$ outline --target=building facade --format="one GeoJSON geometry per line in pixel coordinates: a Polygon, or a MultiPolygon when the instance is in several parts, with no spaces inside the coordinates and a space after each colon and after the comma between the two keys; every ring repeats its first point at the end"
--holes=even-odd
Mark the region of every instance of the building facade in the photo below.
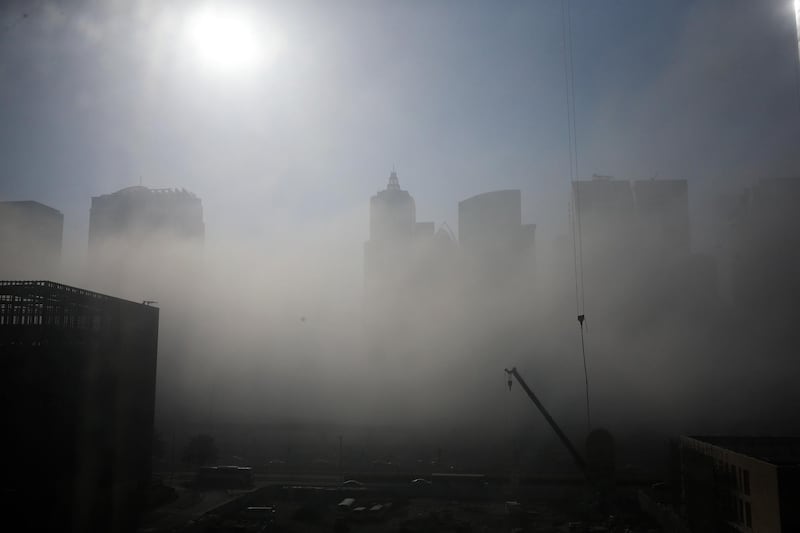
{"type": "Polygon", "coordinates": [[[0,263],[0,279],[43,279],[57,276],[62,252],[63,214],[56,209],[34,201],[0,201],[0,255],[3,259],[0,263]]]}
{"type": "Polygon", "coordinates": [[[800,508],[796,505],[800,494],[800,438],[742,437],[687,437],[680,439],[680,455],[683,505],[688,524],[692,531],[716,532],[769,533],[795,532],[800,530],[800,508]]]}
{"type": "Polygon", "coordinates": [[[152,189],[135,185],[113,193],[92,198],[90,216],[89,245],[91,251],[106,242],[116,240],[137,243],[151,239],[156,235],[186,239],[203,240],[205,232],[201,199],[185,189],[152,189]]]}
{"type": "Polygon", "coordinates": [[[406,191],[401,189],[396,172],[392,171],[386,188],[370,198],[370,231],[369,238],[364,247],[364,273],[367,292],[379,291],[381,285],[395,285],[402,282],[403,277],[407,275],[408,265],[411,260],[412,246],[417,228],[415,203],[413,197],[406,191]]]}
{"type": "Polygon", "coordinates": [[[772,320],[787,316],[795,306],[796,295],[800,289],[800,280],[796,274],[800,269],[800,233],[797,229],[800,222],[800,213],[797,208],[800,203],[800,178],[762,179],[743,194],[733,217],[729,242],[730,293],[734,302],[772,320]]]}
{"type": "Polygon", "coordinates": [[[459,241],[465,268],[473,275],[477,275],[483,278],[495,278],[500,281],[510,275],[516,275],[528,265],[533,252],[535,232],[535,224],[522,224],[522,211],[521,190],[501,190],[483,193],[461,201],[458,205],[458,215],[459,241]]]}
{"type": "Polygon", "coordinates": [[[593,179],[573,182],[572,201],[577,256],[575,262],[580,268],[586,289],[594,295],[592,302],[601,302],[608,318],[617,322],[614,326],[629,330],[632,326],[650,324],[666,316],[687,317],[687,310],[694,310],[698,313],[713,312],[718,293],[716,265],[710,257],[692,252],[689,210],[688,184],[686,180],[620,180],[596,175],[593,179]]]}
{"type": "Polygon", "coordinates": [[[572,205],[576,208],[575,223],[580,225],[580,230],[586,238],[585,244],[594,245],[613,254],[630,251],[635,248],[646,249],[648,254],[657,254],[661,259],[688,255],[690,250],[690,234],[688,184],[687,180],[619,180],[604,176],[595,176],[592,180],[574,181],[572,205]]]}
{"type": "Polygon", "coordinates": [[[1,281],[0,286],[0,349],[4,371],[0,373],[0,391],[5,433],[1,450],[4,458],[4,522],[10,524],[14,517],[21,517],[21,530],[92,532],[134,532],[150,486],[159,313],[157,308],[47,281],[1,281]]]}
{"type": "Polygon", "coordinates": [[[87,282],[93,289],[133,298],[144,298],[158,301],[163,305],[178,293],[192,288],[199,272],[205,229],[201,199],[184,189],[153,189],[137,186],[123,189],[112,194],[93,197],[90,214],[88,272],[87,282]]]}

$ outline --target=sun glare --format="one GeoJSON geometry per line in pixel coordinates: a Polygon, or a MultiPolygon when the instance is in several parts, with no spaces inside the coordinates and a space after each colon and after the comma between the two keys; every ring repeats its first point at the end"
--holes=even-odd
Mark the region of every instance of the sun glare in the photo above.
{"type": "Polygon", "coordinates": [[[253,16],[241,11],[209,6],[197,12],[188,19],[186,32],[190,47],[197,61],[205,68],[215,73],[241,73],[255,70],[264,66],[273,60],[278,48],[278,40],[275,35],[269,36],[263,34],[264,30],[256,23],[253,16]]]}

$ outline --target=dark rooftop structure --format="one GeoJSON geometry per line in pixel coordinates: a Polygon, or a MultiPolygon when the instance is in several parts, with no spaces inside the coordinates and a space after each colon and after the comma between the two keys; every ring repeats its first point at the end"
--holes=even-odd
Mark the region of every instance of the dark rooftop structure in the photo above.
{"type": "Polygon", "coordinates": [[[4,459],[2,503],[6,524],[18,517],[25,520],[20,525],[39,531],[133,531],[150,481],[159,312],[158,308],[48,281],[0,281],[0,400],[5,435],[0,450],[4,459]]]}

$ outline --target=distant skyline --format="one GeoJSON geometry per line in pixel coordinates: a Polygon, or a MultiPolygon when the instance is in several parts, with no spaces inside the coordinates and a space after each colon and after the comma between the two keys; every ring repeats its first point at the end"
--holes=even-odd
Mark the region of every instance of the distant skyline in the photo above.
{"type": "MultiPolygon", "coordinates": [[[[368,233],[368,202],[395,166],[402,184],[416,198],[418,218],[456,226],[458,200],[493,189],[521,189],[524,219],[549,236],[565,231],[569,196],[561,2],[489,2],[235,2],[262,36],[279,36],[281,45],[272,62],[259,70],[233,76],[203,71],[185,50],[181,28],[202,2],[79,2],[11,2],[0,10],[0,200],[36,200],[64,212],[64,251],[76,257],[86,252],[90,198],[134,185],[187,188],[202,198],[210,243],[235,235],[266,242],[284,238],[287,226],[311,233],[337,219],[357,233],[350,240],[356,254],[368,233]]],[[[800,92],[794,12],[791,0],[714,0],[653,3],[623,0],[616,2],[571,2],[580,178],[597,173],[632,179],[657,177],[689,179],[691,209],[714,189],[741,187],[761,177],[800,176],[800,92]]]]}

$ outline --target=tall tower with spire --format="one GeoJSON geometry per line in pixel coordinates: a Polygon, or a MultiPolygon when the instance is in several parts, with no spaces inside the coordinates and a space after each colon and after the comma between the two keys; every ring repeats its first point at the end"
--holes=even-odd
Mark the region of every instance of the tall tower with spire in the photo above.
{"type": "Polygon", "coordinates": [[[414,199],[408,192],[400,188],[399,180],[396,172],[392,171],[389,177],[387,187],[371,198],[370,205],[370,242],[378,242],[390,245],[399,245],[410,241],[414,233],[416,221],[416,211],[414,199]]]}
{"type": "Polygon", "coordinates": [[[370,230],[369,239],[364,246],[364,265],[365,295],[368,306],[373,309],[391,304],[403,292],[404,280],[408,275],[409,265],[413,258],[413,243],[417,229],[415,201],[407,191],[400,188],[399,180],[396,172],[392,170],[385,189],[372,196],[370,202],[370,230]]]}
{"type": "Polygon", "coordinates": [[[417,222],[415,202],[410,193],[401,188],[397,173],[392,169],[385,189],[379,191],[370,199],[370,226],[369,239],[364,245],[364,324],[367,329],[368,352],[377,360],[388,361],[399,355],[404,355],[399,361],[406,361],[409,354],[423,354],[425,349],[409,341],[410,338],[421,338],[415,332],[427,331],[439,308],[431,304],[440,301],[434,296],[443,278],[442,272],[448,270],[451,248],[436,235],[434,222],[417,222]]]}

